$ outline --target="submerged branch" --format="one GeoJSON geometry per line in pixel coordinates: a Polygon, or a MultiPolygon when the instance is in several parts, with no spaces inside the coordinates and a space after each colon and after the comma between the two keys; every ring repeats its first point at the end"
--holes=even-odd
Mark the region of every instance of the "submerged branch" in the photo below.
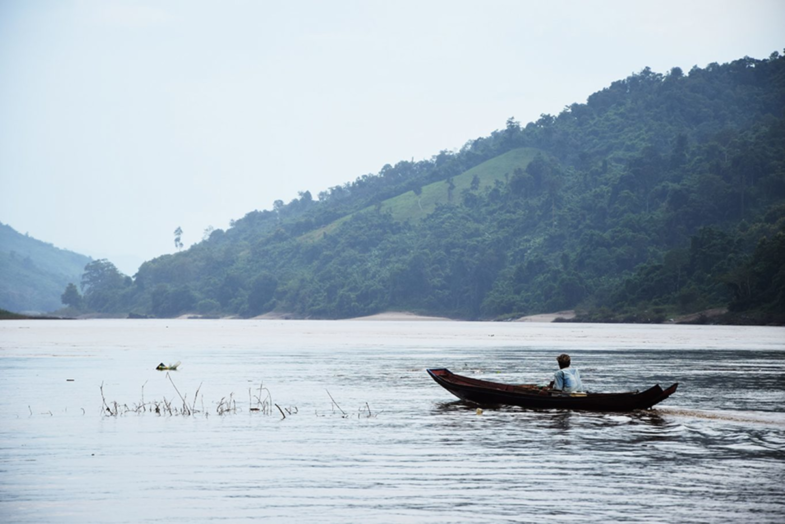
{"type": "MultiPolygon", "coordinates": [[[[182,402],[182,407],[173,406],[172,401],[164,397],[160,400],[145,400],[144,391],[147,381],[142,385],[140,403],[135,403],[130,405],[106,400],[103,381],[99,387],[102,401],[101,414],[108,416],[117,416],[132,413],[140,414],[149,411],[158,415],[183,416],[191,416],[199,413],[210,414],[205,410],[203,393],[201,397],[201,411],[196,409],[203,382],[198,385],[192,402],[187,400],[187,394],[182,394],[171,377],[167,372],[167,377],[176,393],[182,402]]],[[[260,411],[268,415],[272,414],[273,406],[278,409],[283,419],[298,413],[299,409],[295,406],[281,406],[272,402],[272,396],[269,390],[261,384],[258,390],[249,389],[249,412],[260,411]]],[[[222,397],[216,406],[216,413],[222,415],[239,412],[234,393],[230,393],[230,395],[222,397]]],[[[28,406],[31,416],[33,415],[32,408],[28,406]]]]}
{"type": "Polygon", "coordinates": [[[332,396],[328,390],[325,390],[330,398],[333,404],[340,410],[344,417],[348,416],[344,410],[339,406],[332,396]]]}

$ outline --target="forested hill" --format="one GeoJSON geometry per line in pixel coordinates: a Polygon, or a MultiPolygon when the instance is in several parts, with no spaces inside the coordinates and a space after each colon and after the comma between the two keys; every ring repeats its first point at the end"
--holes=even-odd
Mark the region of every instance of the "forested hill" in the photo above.
{"type": "Polygon", "coordinates": [[[0,223],[0,308],[14,311],[37,312],[49,312],[62,307],[61,296],[68,282],[78,282],[86,265],[91,261],[89,257],[58,248],[52,245],[19,233],[8,225],[0,223]]]}
{"type": "Polygon", "coordinates": [[[673,315],[722,306],[755,313],[756,318],[782,318],[785,303],[785,61],[777,52],[765,60],[745,59],[659,74],[647,68],[588,97],[586,104],[572,104],[556,116],[546,115],[522,126],[512,118],[490,136],[469,141],[457,152],[442,151],[426,161],[400,162],[314,196],[306,191],[288,204],[276,201],[272,210],[254,211],[189,250],[145,262],[132,282],[115,280],[114,299],[104,308],[170,317],[186,312],[253,316],[273,310],[311,318],[344,318],[391,310],[407,310],[459,318],[504,318],[575,307],[596,317],[620,315],[629,320],[661,320],[673,315]]]}

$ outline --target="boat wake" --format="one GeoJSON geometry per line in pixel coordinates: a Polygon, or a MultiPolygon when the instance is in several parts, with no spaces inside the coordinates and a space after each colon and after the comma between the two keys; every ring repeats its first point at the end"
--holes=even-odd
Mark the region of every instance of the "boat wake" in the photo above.
{"type": "Polygon", "coordinates": [[[710,420],[719,420],[731,422],[765,424],[785,427],[785,413],[777,412],[724,411],[709,411],[679,408],[675,407],[663,407],[653,410],[663,415],[696,418],[710,420]]]}

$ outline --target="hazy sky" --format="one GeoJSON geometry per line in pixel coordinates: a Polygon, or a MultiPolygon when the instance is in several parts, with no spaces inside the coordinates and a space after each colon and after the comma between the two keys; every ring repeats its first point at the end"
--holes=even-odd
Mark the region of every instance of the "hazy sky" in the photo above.
{"type": "Polygon", "coordinates": [[[319,192],[403,159],[425,159],[500,128],[511,115],[524,124],[587,98],[592,93],[647,66],[658,72],[750,56],[759,59],[785,47],[785,1],[487,1],[173,1],[1,1],[0,6],[0,221],[42,240],[98,258],[108,258],[131,275],[142,261],[174,250],[173,231],[181,225],[186,246],[200,239],[206,227],[224,228],[253,209],[269,209],[276,198],[289,202],[300,191],[319,192]]]}

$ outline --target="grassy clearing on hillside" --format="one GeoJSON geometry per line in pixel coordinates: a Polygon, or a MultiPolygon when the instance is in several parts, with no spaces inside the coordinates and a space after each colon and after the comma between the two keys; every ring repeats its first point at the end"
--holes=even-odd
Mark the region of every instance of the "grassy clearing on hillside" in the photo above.
{"type": "MultiPolygon", "coordinates": [[[[325,233],[329,234],[336,230],[339,226],[355,215],[352,213],[336,220],[327,225],[307,233],[303,234],[300,238],[301,241],[312,242],[322,238],[325,233]]],[[[370,208],[366,208],[358,212],[359,213],[367,212],[370,208]]]]}
{"type": "MultiPolygon", "coordinates": [[[[539,151],[532,148],[518,148],[489,160],[451,179],[454,187],[450,190],[448,181],[444,180],[432,183],[423,187],[419,197],[412,190],[381,202],[381,212],[390,212],[395,220],[400,221],[421,220],[434,211],[438,204],[459,203],[464,190],[470,189],[473,180],[476,175],[479,182],[479,192],[494,185],[496,181],[506,182],[507,176],[511,176],[516,168],[525,169],[539,151]]],[[[325,226],[300,236],[301,241],[312,242],[322,238],[323,234],[332,232],[353,215],[347,215],[325,226]]],[[[357,212],[363,213],[373,209],[369,207],[357,212]]]]}
{"type": "Polygon", "coordinates": [[[412,220],[420,220],[434,211],[438,204],[459,203],[462,191],[470,188],[475,175],[478,179],[480,191],[493,186],[496,181],[506,181],[506,177],[511,175],[516,168],[524,169],[536,155],[537,150],[529,148],[520,148],[508,152],[485,162],[457,176],[452,179],[454,186],[450,192],[448,180],[433,183],[423,187],[421,195],[417,195],[411,191],[384,201],[381,207],[381,211],[390,211],[394,219],[399,221],[412,220]]]}

